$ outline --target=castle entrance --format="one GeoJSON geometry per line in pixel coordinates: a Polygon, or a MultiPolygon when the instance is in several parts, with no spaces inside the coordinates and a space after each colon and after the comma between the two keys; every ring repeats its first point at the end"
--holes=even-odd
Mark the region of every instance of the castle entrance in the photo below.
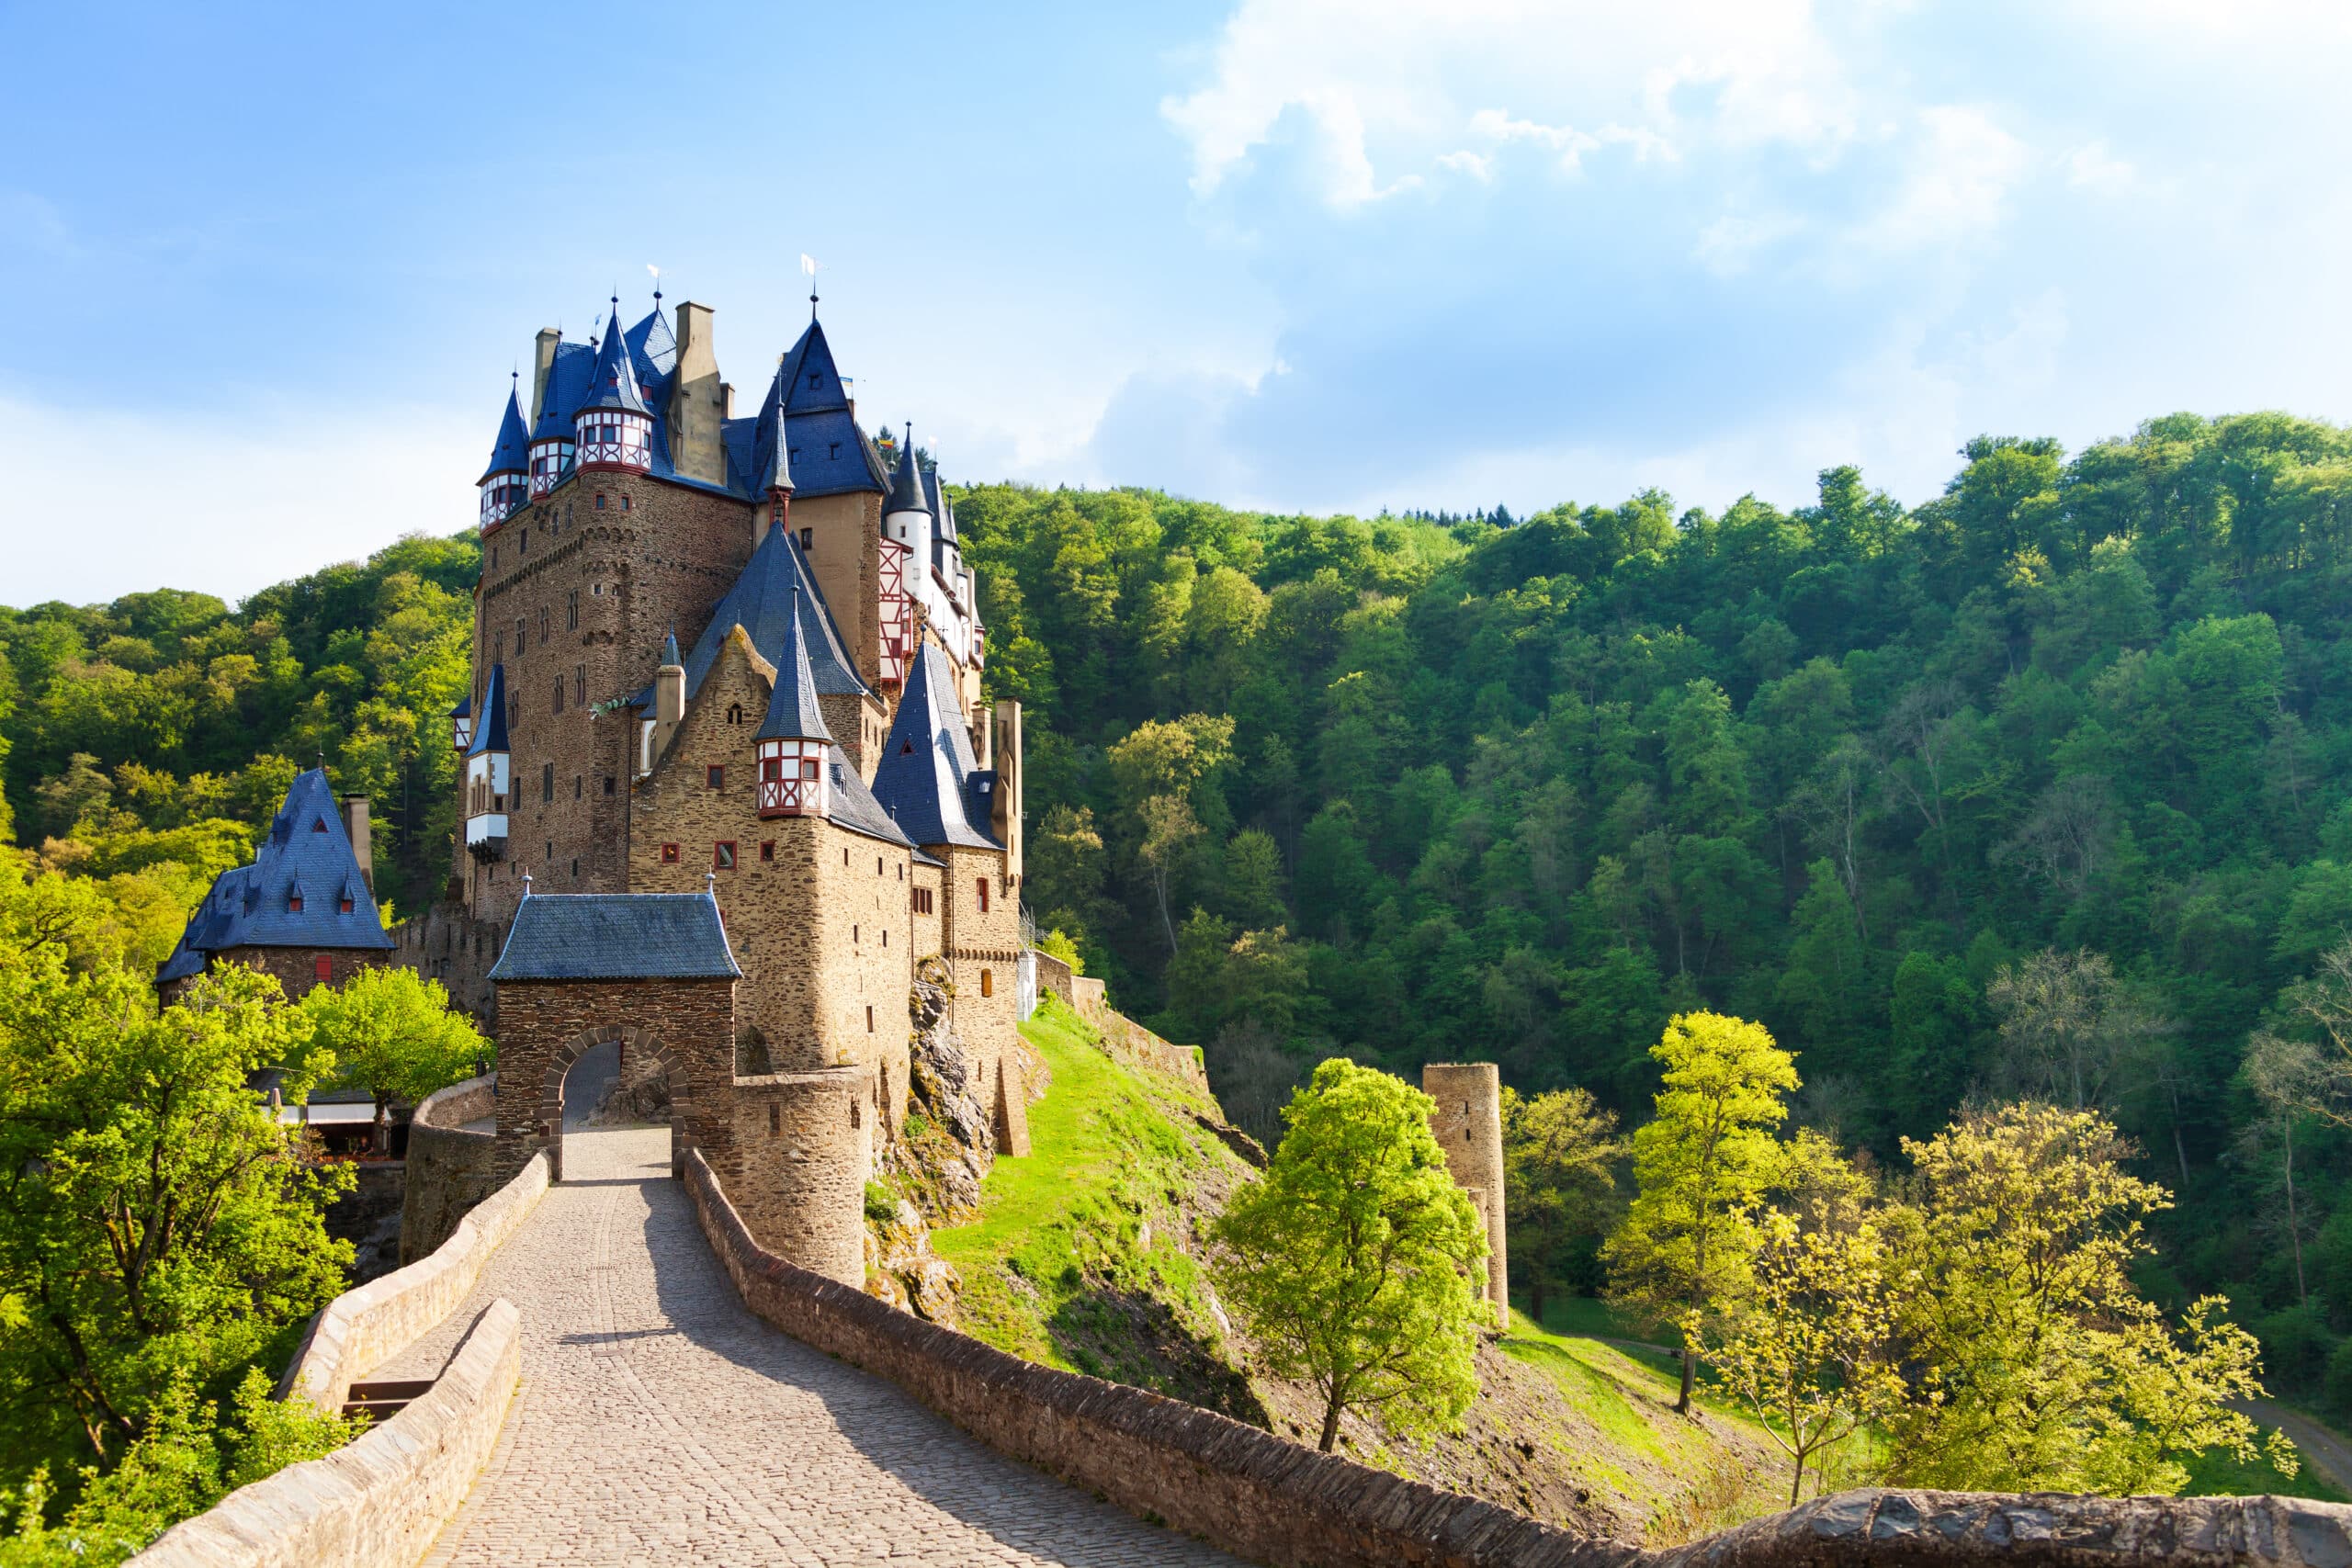
{"type": "Polygon", "coordinates": [[[558,1045],[547,1062],[541,1100],[545,1143],[554,1180],[583,1179],[585,1170],[567,1171],[564,1153],[566,1139],[605,1133],[643,1133],[659,1128],[668,1132],[669,1166],[675,1175],[683,1147],[677,1104],[673,1093],[673,1056],[661,1041],[643,1029],[608,1025],[585,1031],[558,1045]]]}

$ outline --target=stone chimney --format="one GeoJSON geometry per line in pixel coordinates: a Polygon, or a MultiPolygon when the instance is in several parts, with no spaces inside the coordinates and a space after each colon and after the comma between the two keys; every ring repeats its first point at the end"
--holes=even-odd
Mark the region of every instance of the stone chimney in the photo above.
{"type": "Polygon", "coordinates": [[[531,426],[535,431],[543,409],[548,377],[560,338],[560,329],[543,328],[537,334],[535,342],[535,367],[533,400],[530,412],[531,426]]]}
{"type": "Polygon", "coordinates": [[[370,798],[363,794],[343,797],[341,804],[343,822],[356,857],[363,882],[373,897],[370,814],[370,798]]]}
{"type": "Polygon", "coordinates": [[[653,684],[655,726],[651,756],[648,762],[658,761],[664,752],[670,738],[683,718],[685,697],[685,671],[682,665],[665,663],[657,670],[653,684]]]}
{"type": "Polygon", "coordinates": [[[673,465],[681,475],[722,486],[727,480],[721,423],[728,415],[729,400],[717,367],[713,344],[712,308],[684,300],[676,308],[676,365],[668,418],[673,465]]]}

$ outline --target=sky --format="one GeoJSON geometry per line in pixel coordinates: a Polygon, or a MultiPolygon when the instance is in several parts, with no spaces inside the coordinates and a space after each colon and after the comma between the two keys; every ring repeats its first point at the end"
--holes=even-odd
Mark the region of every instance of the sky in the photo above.
{"type": "Polygon", "coordinates": [[[2177,409],[2352,419],[2352,188],[2338,170],[2351,124],[2352,6],[2267,0],[1234,0],[1173,5],[165,6],[0,4],[0,283],[14,325],[0,336],[0,603],[93,602],[164,584],[236,597],[414,532],[465,527],[509,381],[543,325],[584,339],[616,289],[630,322],[663,293],[712,305],[721,369],[752,397],[808,317],[802,254],[817,258],[822,319],[868,425],[910,420],[951,479],[1147,485],[1235,505],[1314,513],[1613,502],[1654,486],[1685,505],[1810,502],[1818,470],[1845,462],[1908,503],[1935,495],[1973,434],[2055,435],[2072,450],[2177,409]]]}

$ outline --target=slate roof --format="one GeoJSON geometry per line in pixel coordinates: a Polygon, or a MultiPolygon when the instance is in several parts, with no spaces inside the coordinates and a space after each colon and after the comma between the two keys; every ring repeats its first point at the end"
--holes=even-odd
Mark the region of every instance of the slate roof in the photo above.
{"type": "Polygon", "coordinates": [[[886,514],[905,512],[933,513],[933,508],[927,490],[916,477],[919,467],[909,424],[907,428],[883,510],[886,514]]]}
{"type": "Polygon", "coordinates": [[[874,796],[837,743],[831,748],[829,764],[831,787],[828,819],[836,825],[898,846],[912,847],[912,840],[874,796]]]}
{"type": "Polygon", "coordinates": [[[807,640],[798,610],[797,587],[786,620],[785,642],[781,657],[775,660],[776,675],[765,717],[754,739],[834,739],[823,718],[807,650],[807,640]]]}
{"type": "Polygon", "coordinates": [[[574,412],[608,409],[650,415],[651,412],[641,391],[635,354],[628,344],[628,333],[618,328],[616,314],[609,320],[592,370],[587,394],[574,412]]]}
{"type": "Polygon", "coordinates": [[[822,694],[867,694],[820,594],[816,592],[797,540],[776,525],[771,523],[748,564],[716,608],[684,662],[687,697],[692,700],[716,660],[729,628],[741,623],[763,660],[781,670],[786,653],[786,630],[797,611],[816,693],[822,694]]]}
{"type": "Polygon", "coordinates": [[[540,895],[525,897],[518,907],[490,980],[726,979],[741,978],[715,899],[707,894],[540,895]]]}
{"type": "Polygon", "coordinates": [[[912,841],[920,845],[948,844],[991,849],[1000,847],[985,829],[989,816],[983,804],[975,822],[972,807],[992,790],[994,775],[978,770],[962,719],[952,667],[937,646],[925,638],[910,672],[871,792],[912,841]]]}
{"type": "Polygon", "coordinates": [[[546,386],[542,392],[540,415],[531,430],[532,442],[557,440],[571,442],[574,437],[574,415],[587,397],[596,355],[586,344],[558,342],[549,367],[546,386]]]}
{"type": "Polygon", "coordinates": [[[503,663],[493,663],[486,679],[481,718],[476,723],[467,753],[468,757],[487,752],[510,750],[507,730],[508,707],[503,690],[503,663]]]}
{"type": "Polygon", "coordinates": [[[261,946],[383,951],[392,948],[345,830],[338,805],[323,773],[315,769],[298,774],[252,863],[222,872],[191,918],[178,945],[156,973],[158,983],[201,973],[209,955],[236,946],[261,946]],[[289,907],[296,893],[302,898],[299,911],[289,907]],[[345,897],[353,903],[349,914],[339,908],[345,897]]]}
{"type": "Polygon", "coordinates": [[[523,473],[527,470],[528,434],[520,412],[517,390],[511,386],[510,395],[483,478],[501,472],[523,473]]]}

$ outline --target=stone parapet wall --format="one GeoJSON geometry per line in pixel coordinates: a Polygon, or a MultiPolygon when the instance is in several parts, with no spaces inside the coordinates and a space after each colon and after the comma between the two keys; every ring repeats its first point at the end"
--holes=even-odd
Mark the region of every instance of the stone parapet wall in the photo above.
{"type": "MultiPolygon", "coordinates": [[[[1205,1094],[1211,1090],[1200,1048],[1172,1043],[1109,1007],[1102,980],[1080,976],[1071,977],[1069,998],[1076,1011],[1101,1032],[1105,1048],[1121,1062],[1136,1064],[1176,1077],[1205,1094]]],[[[1040,989],[1055,989],[1046,982],[1044,964],[1049,961],[1040,954],[1040,989]]]]}
{"type": "MultiPolygon", "coordinates": [[[[1079,1010],[1075,986],[1082,977],[1075,976],[1067,963],[1044,952],[1033,950],[1032,956],[1035,965],[1036,982],[1040,994],[1051,993],[1074,1010],[1079,1010]]],[[[1102,981],[1091,982],[1097,1000],[1102,997],[1102,981]]]]}
{"type": "Polygon", "coordinates": [[[481,1314],[430,1391],[345,1448],[235,1491],[211,1509],[175,1526],[131,1561],[149,1568],[406,1568],[421,1560],[465,1497],[492,1452],[520,1377],[520,1316],[515,1305],[501,1297],[481,1314]]]}
{"type": "Polygon", "coordinates": [[[444,902],[431,905],[389,931],[396,944],[389,961],[443,985],[454,1007],[469,1015],[488,1032],[496,1032],[494,990],[487,978],[503,946],[506,922],[474,919],[458,905],[444,902]]]}
{"type": "Polygon", "coordinates": [[[485,1262],[535,1208],[548,1184],[548,1161],[538,1155],[516,1177],[459,1222],[448,1239],[430,1256],[338,1297],[320,1312],[279,1388],[280,1397],[306,1397],[323,1411],[339,1412],[348,1398],[348,1388],[446,1317],[470,1292],[485,1262]]]}
{"type": "Polygon", "coordinates": [[[400,1258],[404,1266],[435,1251],[449,1238],[461,1218],[495,1190],[495,1137],[491,1131],[466,1131],[466,1124],[495,1117],[495,1073],[458,1083],[435,1092],[418,1106],[410,1128],[401,1215],[400,1258]]]}
{"type": "Polygon", "coordinates": [[[819,1349],[890,1381],[990,1446],[1130,1510],[1259,1562],[1319,1568],[1769,1568],[2007,1563],[2028,1568],[2223,1568],[2227,1565],[2336,1568],[2352,1562],[2352,1506],[2282,1498],[2114,1499],[1881,1491],[1849,1492],[1663,1553],[1567,1532],[1498,1506],[1327,1455],[1200,1408],[1142,1390],[1029,1363],[785,1261],[757,1246],[705,1161],[690,1154],[684,1174],[704,1230],[750,1310],[768,1323],[819,1349]]]}

